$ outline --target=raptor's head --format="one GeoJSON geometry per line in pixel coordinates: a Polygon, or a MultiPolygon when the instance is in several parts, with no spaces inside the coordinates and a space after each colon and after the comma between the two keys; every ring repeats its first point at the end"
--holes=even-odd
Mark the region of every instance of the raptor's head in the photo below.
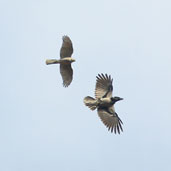
{"type": "Polygon", "coordinates": [[[114,103],[117,103],[115,102],[119,101],[124,99],[119,97],[115,96],[117,97],[111,97],[111,101],[114,103]]]}
{"type": "Polygon", "coordinates": [[[70,62],[75,62],[76,60],[72,58],[70,58],[70,62]]]}

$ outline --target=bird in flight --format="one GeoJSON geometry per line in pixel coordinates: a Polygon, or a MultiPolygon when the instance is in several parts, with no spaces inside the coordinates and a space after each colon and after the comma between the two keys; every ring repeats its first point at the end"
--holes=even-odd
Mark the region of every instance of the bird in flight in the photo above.
{"type": "Polygon", "coordinates": [[[62,46],[60,50],[60,58],[59,60],[55,59],[47,59],[46,62],[47,65],[52,64],[60,64],[60,71],[63,81],[63,85],[64,87],[68,87],[72,81],[73,77],[73,70],[71,66],[71,63],[76,61],[71,57],[73,52],[73,47],[71,39],[67,36],[63,36],[62,39],[63,41],[62,46]]]}
{"type": "Polygon", "coordinates": [[[101,120],[108,129],[110,131],[116,133],[114,134],[119,133],[119,135],[122,130],[123,132],[122,125],[123,124],[121,120],[118,116],[116,112],[115,113],[114,104],[118,101],[123,100],[123,98],[117,97],[113,97],[112,94],[113,90],[113,86],[112,84],[113,80],[109,74],[109,76],[106,74],[98,74],[98,75],[96,78],[95,97],[95,98],[88,96],[84,98],[84,104],[90,108],[92,110],[98,109],[97,110],[98,116],[99,116],[101,120]]]}

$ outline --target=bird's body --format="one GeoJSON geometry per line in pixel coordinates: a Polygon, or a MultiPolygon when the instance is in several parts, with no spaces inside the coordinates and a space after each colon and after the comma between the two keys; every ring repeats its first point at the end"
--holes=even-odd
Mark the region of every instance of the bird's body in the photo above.
{"type": "Polygon", "coordinates": [[[54,59],[50,59],[46,60],[46,64],[48,65],[53,64],[62,64],[67,65],[73,63],[71,62],[75,62],[75,59],[74,59],[70,57],[65,57],[67,58],[58,59],[60,60],[54,59]]]}
{"type": "Polygon", "coordinates": [[[113,105],[113,101],[112,103],[111,98],[100,98],[99,101],[99,106],[104,107],[111,107],[113,105]]]}
{"type": "Polygon", "coordinates": [[[85,97],[84,100],[85,105],[89,107],[92,111],[93,110],[97,109],[98,114],[103,123],[108,127],[108,131],[109,129],[112,133],[114,130],[115,134],[116,132],[120,133],[120,131],[123,131],[122,126],[122,122],[115,111],[114,106],[114,104],[118,101],[123,99],[119,97],[112,97],[113,88],[112,81],[113,83],[113,79],[110,78],[112,77],[107,75],[101,74],[100,76],[100,74],[95,78],[97,78],[96,83],[95,94],[95,98],[93,98],[89,96],[85,97]]]}
{"type": "Polygon", "coordinates": [[[90,107],[94,106],[95,108],[95,110],[98,106],[105,107],[109,107],[113,105],[113,104],[110,98],[103,98],[95,99],[89,96],[88,96],[84,98],[85,105],[89,107],[92,106],[90,107]]]}
{"type": "Polygon", "coordinates": [[[46,60],[46,63],[47,65],[52,64],[60,64],[60,71],[63,81],[63,85],[64,87],[68,87],[72,81],[73,77],[73,70],[70,63],[75,62],[75,58],[74,60],[71,56],[73,52],[73,48],[72,43],[69,37],[67,36],[63,36],[63,42],[60,52],[60,58],[59,60],[55,59],[50,59],[46,60]]]}

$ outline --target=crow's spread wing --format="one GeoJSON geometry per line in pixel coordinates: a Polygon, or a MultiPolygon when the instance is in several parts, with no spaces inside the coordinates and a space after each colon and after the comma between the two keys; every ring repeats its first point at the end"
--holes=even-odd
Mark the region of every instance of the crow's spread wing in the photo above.
{"type": "Polygon", "coordinates": [[[116,133],[114,134],[119,133],[119,135],[122,130],[123,132],[122,125],[123,124],[121,120],[115,112],[114,109],[113,105],[112,107],[108,108],[99,107],[97,111],[99,116],[101,120],[108,129],[110,131],[116,133]]]}
{"type": "Polygon", "coordinates": [[[105,75],[103,74],[100,75],[99,73],[96,80],[95,95],[96,98],[109,97],[109,98],[112,97],[113,88],[112,81],[113,83],[113,78],[112,80],[110,74],[109,77],[106,73],[105,75]]]}

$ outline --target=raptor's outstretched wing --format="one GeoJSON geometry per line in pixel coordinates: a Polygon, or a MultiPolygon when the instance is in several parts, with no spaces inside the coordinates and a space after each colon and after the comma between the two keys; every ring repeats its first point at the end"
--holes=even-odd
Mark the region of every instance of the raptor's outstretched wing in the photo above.
{"type": "Polygon", "coordinates": [[[62,64],[60,64],[60,71],[63,81],[63,85],[64,87],[68,87],[72,81],[73,77],[73,71],[71,65],[72,64],[66,64],[68,65],[62,64]]]}
{"type": "Polygon", "coordinates": [[[60,57],[61,59],[67,57],[71,57],[71,56],[73,52],[73,48],[71,39],[67,36],[63,36],[62,40],[63,38],[63,41],[62,46],[60,50],[60,57]]]}
{"type": "Polygon", "coordinates": [[[105,75],[103,74],[100,75],[99,73],[96,80],[95,95],[96,98],[109,97],[109,98],[112,97],[113,88],[112,81],[113,83],[113,78],[112,80],[110,74],[109,77],[106,73],[105,75]]]}
{"type": "Polygon", "coordinates": [[[99,116],[101,120],[108,129],[110,131],[116,133],[114,134],[119,133],[119,135],[121,131],[123,131],[121,123],[122,124],[123,124],[121,120],[118,116],[114,111],[114,107],[113,106],[109,108],[101,108],[99,107],[97,111],[99,116]]]}

